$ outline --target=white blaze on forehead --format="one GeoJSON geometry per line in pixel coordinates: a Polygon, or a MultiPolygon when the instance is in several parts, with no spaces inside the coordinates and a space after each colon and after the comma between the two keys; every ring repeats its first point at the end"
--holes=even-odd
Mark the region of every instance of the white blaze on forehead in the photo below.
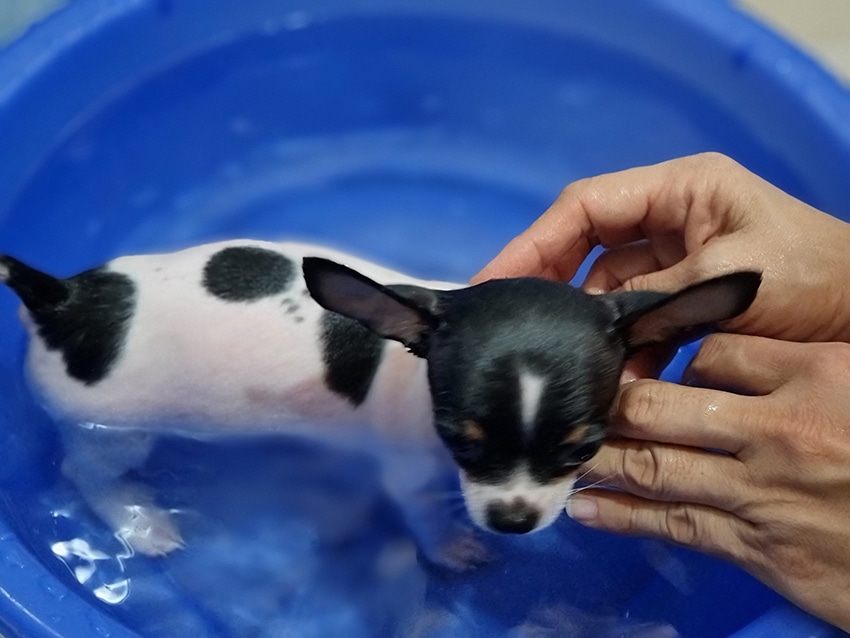
{"type": "Polygon", "coordinates": [[[523,428],[528,432],[532,427],[539,409],[541,398],[545,389],[546,381],[543,377],[534,374],[526,370],[521,370],[519,376],[520,403],[521,409],[521,416],[523,428]]]}

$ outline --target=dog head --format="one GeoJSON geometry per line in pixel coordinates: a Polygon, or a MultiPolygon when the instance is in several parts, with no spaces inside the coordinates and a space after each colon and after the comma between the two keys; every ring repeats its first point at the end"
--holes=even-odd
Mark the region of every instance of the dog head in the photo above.
{"type": "Polygon", "coordinates": [[[305,258],[303,267],[308,288],[314,299],[326,309],[356,320],[381,337],[402,342],[413,354],[427,359],[436,430],[459,466],[465,501],[472,519],[482,527],[504,533],[528,533],[551,525],[567,503],[579,467],[594,456],[606,435],[608,417],[626,359],[638,348],[653,343],[696,338],[714,324],[742,313],[753,301],[760,283],[760,273],[739,272],[704,281],[674,293],[629,292],[589,295],[567,284],[532,278],[494,280],[471,287],[445,291],[406,285],[382,285],[345,266],[321,258],[305,258]]]}

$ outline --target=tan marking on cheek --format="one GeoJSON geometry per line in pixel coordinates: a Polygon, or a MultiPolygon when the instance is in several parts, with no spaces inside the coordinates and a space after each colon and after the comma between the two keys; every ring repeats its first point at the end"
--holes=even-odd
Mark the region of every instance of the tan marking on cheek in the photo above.
{"type": "Polygon", "coordinates": [[[462,436],[470,441],[479,442],[485,440],[485,434],[480,424],[470,419],[468,419],[461,422],[462,436]]]}
{"type": "Polygon", "coordinates": [[[590,427],[587,425],[579,425],[574,428],[562,439],[561,444],[564,445],[573,445],[581,443],[585,439],[590,427]]]}

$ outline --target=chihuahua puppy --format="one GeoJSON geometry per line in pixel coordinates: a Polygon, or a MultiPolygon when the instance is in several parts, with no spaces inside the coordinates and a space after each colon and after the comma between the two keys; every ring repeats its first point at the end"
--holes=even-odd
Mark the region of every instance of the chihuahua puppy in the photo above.
{"type": "Polygon", "coordinates": [[[60,426],[64,441],[63,472],[96,514],[137,553],[159,556],[184,546],[172,514],[157,506],[155,495],[130,472],[144,464],[159,434],[168,433],[197,438],[290,434],[365,452],[378,448],[387,492],[398,505],[421,551],[432,562],[460,569],[481,551],[458,522],[450,524],[449,503],[430,498],[436,481],[450,474],[452,463],[433,429],[425,362],[406,353],[402,345],[377,337],[354,321],[324,310],[308,295],[300,266],[306,255],[319,255],[347,262],[381,280],[450,288],[452,284],[420,281],[321,246],[236,240],[197,246],[171,254],[123,257],[63,280],[41,272],[11,257],[0,257],[0,279],[23,300],[20,316],[29,336],[25,367],[31,386],[60,426]]]}
{"type": "Polygon", "coordinates": [[[645,344],[696,339],[714,324],[744,312],[754,300],[761,281],[760,272],[738,272],[699,283],[677,292],[625,292],[591,296],[567,284],[532,278],[497,280],[445,292],[414,286],[383,286],[344,266],[317,258],[304,259],[305,278],[311,295],[326,309],[357,320],[377,335],[403,343],[411,353],[428,361],[428,378],[436,429],[460,468],[462,489],[470,516],[481,527],[504,533],[527,533],[549,526],[564,508],[572,489],[579,466],[591,459],[605,437],[609,413],[626,359],[645,344]]]}
{"type": "Polygon", "coordinates": [[[466,288],[439,282],[424,282],[318,246],[239,240],[199,246],[172,254],[124,257],[64,280],[47,275],[11,257],[0,257],[0,277],[23,301],[21,317],[29,334],[27,374],[49,410],[66,425],[64,471],[93,509],[135,552],[164,555],[184,544],[178,528],[145,487],[128,479],[128,472],[144,463],[158,434],[171,431],[193,436],[288,433],[335,442],[366,442],[372,432],[398,449],[426,450],[434,462],[411,474],[403,452],[384,459],[387,490],[399,505],[420,548],[429,560],[459,569],[475,558],[480,548],[456,531],[427,495],[434,478],[446,474],[444,443],[459,467],[464,497],[472,519],[484,528],[509,534],[540,530],[555,520],[566,504],[579,465],[593,456],[605,435],[606,419],[626,357],[644,344],[692,336],[744,311],[754,299],[761,277],[756,273],[736,273],[704,282],[675,293],[641,292],[590,296],[566,284],[533,279],[500,280],[466,288]]]}

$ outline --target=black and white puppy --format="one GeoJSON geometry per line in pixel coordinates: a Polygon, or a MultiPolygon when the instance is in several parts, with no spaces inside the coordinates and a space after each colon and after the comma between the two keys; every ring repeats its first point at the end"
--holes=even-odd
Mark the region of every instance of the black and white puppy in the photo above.
{"type": "Polygon", "coordinates": [[[462,486],[469,514],[480,526],[503,533],[528,533],[551,525],[568,502],[579,466],[594,456],[606,434],[608,416],[626,359],[639,348],[654,343],[695,339],[717,322],[739,315],[753,303],[762,278],[758,272],[737,272],[699,283],[677,292],[626,292],[592,296],[567,284],[531,278],[495,280],[471,287],[442,291],[413,286],[383,286],[346,267],[320,258],[306,258],[303,265],[309,292],[323,307],[359,321],[377,335],[403,343],[414,354],[427,360],[429,384],[436,430],[460,467],[462,486]]]}
{"type": "Polygon", "coordinates": [[[701,283],[674,294],[647,292],[589,296],[565,284],[532,279],[500,280],[468,288],[418,280],[319,246],[239,240],[199,246],[171,254],[124,257],[67,279],[53,278],[10,257],[0,257],[0,279],[19,295],[24,305],[21,316],[30,336],[27,373],[49,409],[67,424],[64,471],[95,511],[137,552],[161,556],[181,546],[183,541],[169,514],[156,506],[150,492],[125,476],[144,462],[158,433],[178,432],[191,436],[289,433],[327,440],[361,440],[363,428],[399,445],[433,451],[434,464],[411,474],[402,454],[384,458],[387,491],[397,500],[422,551],[432,560],[458,568],[475,555],[478,547],[451,531],[444,512],[433,512],[434,498],[422,498],[434,476],[445,473],[440,438],[458,463],[468,510],[477,524],[495,531],[521,533],[541,529],[554,521],[567,502],[578,465],[593,456],[605,434],[606,418],[626,356],[640,346],[698,331],[743,312],[754,299],[761,278],[755,273],[736,273],[701,283]]]}
{"type": "Polygon", "coordinates": [[[453,285],[420,281],[324,247],[303,244],[237,240],[197,246],[171,254],[127,256],[63,280],[34,269],[13,258],[0,256],[0,277],[23,301],[20,315],[29,335],[26,363],[27,376],[42,401],[61,426],[66,451],[62,469],[94,511],[137,553],[162,556],[184,545],[172,515],[158,506],[150,488],[130,478],[130,471],[144,464],[159,434],[174,433],[196,438],[291,434],[369,452],[378,447],[387,492],[397,502],[420,549],[432,562],[460,568],[481,551],[461,525],[449,523],[449,502],[433,498],[434,482],[449,474],[452,464],[431,424],[431,408],[424,361],[410,355],[400,344],[381,339],[354,321],[322,309],[307,292],[301,266],[304,256],[317,255],[345,261],[381,280],[447,288],[453,285]]]}

